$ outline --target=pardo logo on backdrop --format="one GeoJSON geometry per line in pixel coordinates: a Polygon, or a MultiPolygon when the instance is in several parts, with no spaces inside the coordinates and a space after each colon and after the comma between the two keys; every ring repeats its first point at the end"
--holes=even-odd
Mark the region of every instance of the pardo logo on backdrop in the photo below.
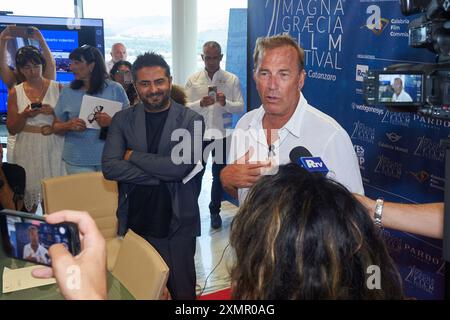
{"type": "Polygon", "coordinates": [[[411,115],[407,113],[403,113],[388,111],[387,110],[383,117],[381,123],[386,123],[392,125],[398,126],[409,127],[411,120],[411,115]]]}
{"type": "Polygon", "coordinates": [[[370,30],[376,35],[378,36],[382,34],[382,33],[388,25],[389,24],[389,20],[381,17],[381,10],[379,6],[375,5],[369,5],[371,6],[367,7],[366,13],[371,15],[367,19],[365,27],[370,30]]]}
{"type": "Polygon", "coordinates": [[[418,144],[413,154],[420,157],[431,160],[440,161],[444,161],[445,155],[445,148],[442,143],[442,139],[438,144],[431,139],[426,137],[427,136],[417,137],[418,144]]]}
{"type": "Polygon", "coordinates": [[[359,121],[355,123],[354,124],[354,129],[351,138],[357,140],[373,144],[375,140],[375,129],[371,127],[367,126],[363,123],[359,121]]]}
{"type": "Polygon", "coordinates": [[[403,164],[399,162],[394,161],[387,157],[383,155],[381,155],[377,158],[379,159],[376,167],[374,171],[375,173],[380,174],[384,176],[393,178],[400,179],[402,175],[402,168],[403,164]]]}
{"type": "Polygon", "coordinates": [[[273,4],[272,17],[268,32],[268,35],[273,35],[282,32],[288,33],[296,37],[298,42],[304,48],[305,60],[305,67],[308,67],[308,77],[321,80],[330,81],[337,81],[337,75],[330,72],[337,70],[342,70],[341,62],[344,30],[342,20],[345,15],[343,2],[344,4],[345,0],[339,0],[331,1],[327,0],[307,1],[281,0],[266,1],[266,9],[271,2],[273,4]],[[311,69],[324,68],[328,73],[322,72],[318,72],[311,69]]]}
{"type": "Polygon", "coordinates": [[[403,250],[407,252],[413,257],[417,260],[425,264],[432,265],[438,267],[442,264],[442,260],[441,256],[434,256],[427,251],[423,251],[425,247],[417,247],[413,246],[409,243],[405,242],[403,246],[403,250]]]}
{"type": "Polygon", "coordinates": [[[365,165],[365,150],[363,146],[358,145],[354,145],[355,152],[357,156],[359,164],[361,170],[365,170],[364,163],[365,165]]]}
{"type": "Polygon", "coordinates": [[[415,259],[425,264],[434,266],[439,267],[442,262],[442,258],[439,256],[435,256],[429,253],[424,251],[423,248],[417,248],[406,241],[406,238],[402,238],[398,237],[389,230],[387,229],[383,229],[382,236],[386,243],[390,252],[395,253],[407,252],[415,259]]]}
{"type": "Polygon", "coordinates": [[[366,75],[369,69],[369,66],[367,65],[361,65],[357,64],[356,67],[356,81],[361,82],[363,82],[366,75]]]}
{"type": "Polygon", "coordinates": [[[419,123],[422,127],[429,129],[435,129],[439,130],[441,128],[450,128],[450,121],[448,120],[439,119],[428,117],[423,116],[418,114],[414,114],[413,119],[414,121],[419,123]]]}

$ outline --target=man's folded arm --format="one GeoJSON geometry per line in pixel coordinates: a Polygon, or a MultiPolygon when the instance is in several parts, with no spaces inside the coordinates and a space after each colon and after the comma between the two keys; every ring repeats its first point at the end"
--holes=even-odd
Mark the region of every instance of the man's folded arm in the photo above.
{"type": "Polygon", "coordinates": [[[164,181],[180,181],[192,171],[198,162],[202,160],[203,148],[204,121],[200,115],[195,115],[191,120],[188,126],[180,137],[179,143],[172,151],[172,156],[167,156],[142,152],[133,151],[130,158],[130,162],[138,167],[148,174],[164,181]],[[181,156],[178,151],[182,151],[181,156]]]}
{"type": "Polygon", "coordinates": [[[102,158],[102,170],[106,179],[113,180],[126,183],[130,183],[142,185],[159,185],[159,179],[152,175],[147,173],[129,161],[124,160],[124,155],[127,149],[127,145],[120,126],[121,119],[115,116],[109,128],[108,136],[105,143],[102,158]]]}

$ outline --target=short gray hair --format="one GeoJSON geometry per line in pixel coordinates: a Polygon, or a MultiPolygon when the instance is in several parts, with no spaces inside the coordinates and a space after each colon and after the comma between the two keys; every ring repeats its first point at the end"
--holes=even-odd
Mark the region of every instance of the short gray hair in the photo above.
{"type": "Polygon", "coordinates": [[[214,41],[209,41],[205,43],[204,42],[203,49],[203,50],[208,47],[216,48],[219,52],[220,55],[222,53],[220,44],[218,42],[214,41]]]}

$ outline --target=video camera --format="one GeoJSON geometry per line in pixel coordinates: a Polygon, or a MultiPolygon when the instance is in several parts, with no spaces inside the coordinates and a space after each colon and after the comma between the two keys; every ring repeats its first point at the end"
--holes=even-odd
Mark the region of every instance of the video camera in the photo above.
{"type": "Polygon", "coordinates": [[[409,46],[416,48],[426,48],[436,54],[436,63],[428,64],[397,64],[389,66],[383,71],[377,70],[369,71],[364,81],[364,97],[368,105],[383,105],[394,112],[413,112],[436,118],[450,119],[450,0],[400,0],[401,12],[407,16],[423,12],[421,16],[411,21],[409,25],[409,46]]]}

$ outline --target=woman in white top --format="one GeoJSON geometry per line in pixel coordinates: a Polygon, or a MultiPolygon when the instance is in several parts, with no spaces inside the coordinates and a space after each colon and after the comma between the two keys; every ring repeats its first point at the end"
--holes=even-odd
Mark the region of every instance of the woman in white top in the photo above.
{"type": "Polygon", "coordinates": [[[25,208],[33,213],[42,199],[41,182],[42,178],[64,175],[65,173],[62,163],[62,149],[64,141],[63,137],[53,134],[52,127],[54,116],[53,109],[59,97],[61,85],[54,81],[44,78],[42,74],[46,66],[46,62],[39,50],[33,46],[25,46],[18,50],[16,56],[16,67],[26,80],[9,91],[7,126],[9,132],[17,135],[14,151],[14,162],[25,168],[26,176],[26,182],[24,200],[25,208]]]}

